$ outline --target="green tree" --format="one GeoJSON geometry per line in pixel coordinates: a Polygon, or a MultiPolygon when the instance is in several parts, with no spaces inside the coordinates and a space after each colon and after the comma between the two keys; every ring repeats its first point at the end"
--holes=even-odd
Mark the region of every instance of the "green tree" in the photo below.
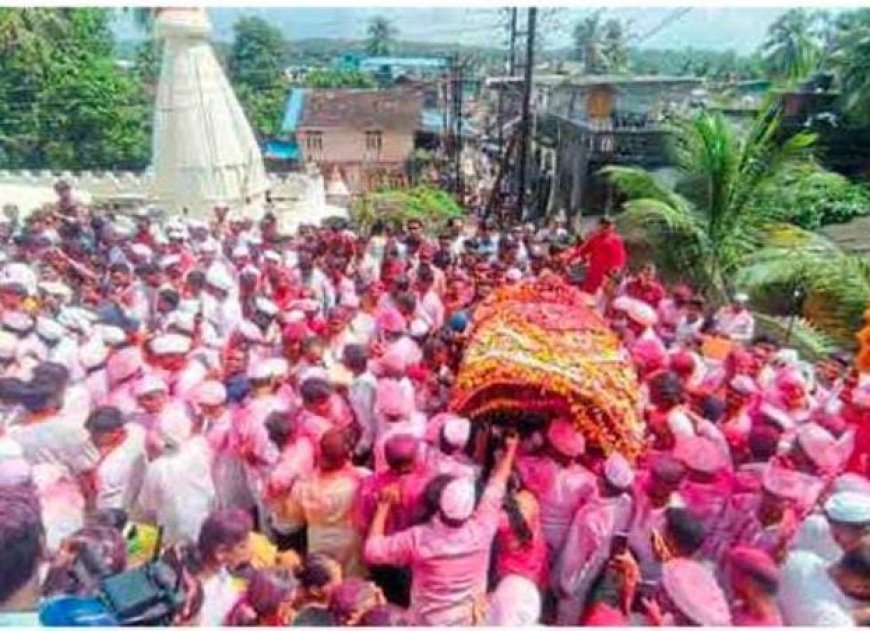
{"type": "Polygon", "coordinates": [[[601,24],[601,10],[597,10],[591,15],[576,23],[573,33],[574,47],[574,58],[584,64],[586,74],[603,74],[605,70],[603,35],[601,24]]]}
{"type": "Polygon", "coordinates": [[[274,135],[278,130],[289,83],[284,75],[286,46],[279,29],[262,18],[253,16],[240,18],[234,25],[234,38],[228,60],[229,76],[239,99],[258,137],[263,139],[274,135]]]}
{"type": "Polygon", "coordinates": [[[801,288],[806,296],[801,307],[802,316],[840,345],[850,347],[854,345],[854,333],[860,328],[870,289],[870,264],[864,256],[846,253],[835,244],[824,237],[789,226],[780,226],[766,232],[766,246],[747,257],[745,266],[738,272],[737,281],[744,287],[756,293],[767,293],[772,288],[801,288]]]}
{"type": "Polygon", "coordinates": [[[598,10],[576,24],[573,32],[574,46],[574,57],[583,63],[587,74],[602,74],[623,72],[628,69],[629,61],[629,51],[626,41],[628,24],[616,19],[610,19],[602,24],[601,18],[602,10],[598,10]]]}
{"type": "Polygon", "coordinates": [[[368,37],[366,44],[366,51],[369,55],[378,56],[389,55],[393,51],[398,31],[388,19],[382,16],[375,16],[370,20],[367,31],[368,37]]]}
{"type": "Polygon", "coordinates": [[[819,15],[804,9],[790,9],[774,22],[768,30],[767,38],[762,47],[762,53],[769,74],[772,78],[789,82],[800,81],[816,70],[821,59],[822,47],[819,26],[819,15]]]}
{"type": "Polygon", "coordinates": [[[833,24],[830,38],[832,51],[828,59],[828,65],[837,75],[843,96],[845,110],[850,119],[859,124],[870,125],[870,74],[867,70],[870,65],[870,9],[862,9],[841,14],[833,24]]]}
{"type": "Polygon", "coordinates": [[[327,68],[312,70],[306,74],[302,82],[305,87],[324,89],[329,88],[333,89],[340,88],[359,88],[364,89],[377,87],[374,81],[369,75],[353,69],[345,69],[327,68]]]}
{"type": "Polygon", "coordinates": [[[427,226],[442,225],[454,217],[463,217],[464,211],[451,195],[442,190],[426,186],[418,186],[405,190],[388,190],[366,193],[353,200],[350,209],[351,218],[360,229],[367,231],[376,220],[383,221],[397,225],[403,225],[410,219],[422,219],[427,226]]]}
{"type": "Polygon", "coordinates": [[[612,166],[603,170],[617,189],[628,198],[620,219],[627,231],[641,234],[664,259],[664,263],[689,271],[696,284],[712,296],[722,298],[732,289],[730,280],[746,256],[756,249],[763,239],[764,230],[782,220],[779,213],[762,214],[752,203],[756,192],[787,165],[807,157],[816,137],[801,132],[781,143],[775,140],[780,118],[776,112],[770,110],[761,115],[746,136],[741,138],[720,114],[703,113],[675,123],[673,154],[678,173],[676,184],[670,185],[655,175],[640,168],[612,166]]]}
{"type": "Polygon", "coordinates": [[[137,81],[117,68],[113,56],[114,42],[111,27],[111,10],[88,9],[3,9],[0,15],[5,49],[0,56],[0,163],[7,168],[67,169],[106,168],[140,169],[148,165],[150,110],[147,96],[137,81]],[[27,24],[26,34],[18,25],[27,24]]]}

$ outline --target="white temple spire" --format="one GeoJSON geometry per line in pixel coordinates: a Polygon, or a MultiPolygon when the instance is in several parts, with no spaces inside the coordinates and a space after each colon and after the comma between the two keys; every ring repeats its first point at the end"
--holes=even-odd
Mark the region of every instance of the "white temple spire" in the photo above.
{"type": "Polygon", "coordinates": [[[187,207],[193,215],[207,215],[217,203],[223,203],[255,218],[262,212],[264,194],[268,186],[262,155],[253,132],[209,42],[211,27],[205,9],[169,8],[158,11],[155,27],[156,36],[165,42],[155,108],[152,156],[155,180],[155,194],[164,207],[176,213],[187,207]]]}

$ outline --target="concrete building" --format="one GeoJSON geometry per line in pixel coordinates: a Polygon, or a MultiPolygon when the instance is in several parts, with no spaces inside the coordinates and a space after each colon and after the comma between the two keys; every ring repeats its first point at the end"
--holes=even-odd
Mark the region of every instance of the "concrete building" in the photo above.
{"type": "Polygon", "coordinates": [[[301,114],[295,133],[302,164],[316,164],[322,173],[337,173],[352,195],[383,186],[400,186],[407,179],[407,164],[413,153],[416,133],[422,116],[423,100],[419,92],[411,90],[380,90],[329,89],[306,91],[301,114]]]}

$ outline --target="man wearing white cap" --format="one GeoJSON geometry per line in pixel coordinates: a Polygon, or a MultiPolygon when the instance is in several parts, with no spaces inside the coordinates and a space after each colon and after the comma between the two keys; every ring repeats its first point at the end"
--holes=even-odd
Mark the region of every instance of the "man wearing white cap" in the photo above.
{"type": "Polygon", "coordinates": [[[160,436],[161,428],[170,426],[175,423],[181,423],[190,422],[188,409],[183,399],[169,397],[166,383],[156,375],[148,375],[139,381],[134,388],[138,409],[130,417],[131,422],[136,423],[143,427],[147,433],[149,448],[160,443],[160,436]]]}
{"type": "Polygon", "coordinates": [[[575,513],[560,555],[556,561],[553,573],[555,586],[559,599],[557,620],[560,625],[577,625],[591,589],[613,552],[612,545],[614,538],[618,533],[627,540],[633,514],[633,502],[630,493],[634,480],[634,472],[625,458],[615,451],[605,461],[603,477],[599,481],[599,493],[575,513]]]}
{"type": "Polygon", "coordinates": [[[457,477],[463,477],[475,479],[480,475],[480,466],[474,463],[472,459],[466,455],[465,450],[471,435],[471,424],[468,419],[452,416],[445,420],[440,429],[438,436],[438,444],[427,450],[429,468],[436,474],[447,474],[457,477]]]}
{"type": "Polygon", "coordinates": [[[736,342],[749,343],[754,335],[755,324],[754,317],[747,307],[749,299],[748,295],[744,293],[736,293],[733,298],[732,303],[719,309],[714,318],[716,332],[736,342]]]}
{"type": "Polygon", "coordinates": [[[467,626],[483,623],[487,580],[492,543],[497,529],[507,481],[511,471],[519,443],[518,437],[509,434],[505,439],[505,452],[495,466],[479,504],[475,506],[475,484],[467,478],[454,479],[442,490],[439,502],[439,512],[429,522],[389,536],[383,534],[392,504],[398,500],[395,489],[386,489],[381,493],[364,551],[364,558],[370,564],[409,566],[412,572],[411,605],[408,612],[410,624],[425,626],[467,626]]]}
{"type": "Polygon", "coordinates": [[[206,284],[202,299],[203,327],[203,342],[208,345],[218,347],[222,345],[231,331],[236,327],[243,317],[238,298],[238,287],[236,282],[221,265],[212,265],[206,273],[206,284]]]}

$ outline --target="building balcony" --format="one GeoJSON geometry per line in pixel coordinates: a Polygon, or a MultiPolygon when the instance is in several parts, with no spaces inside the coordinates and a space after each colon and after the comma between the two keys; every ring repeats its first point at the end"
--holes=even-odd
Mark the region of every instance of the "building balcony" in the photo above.
{"type": "Polygon", "coordinates": [[[555,114],[540,114],[537,120],[537,130],[539,141],[543,144],[553,146],[571,147],[575,150],[585,151],[588,162],[603,164],[621,164],[655,168],[669,164],[667,145],[670,132],[667,128],[655,124],[639,122],[632,124],[613,124],[609,119],[606,125],[596,124],[580,120],[572,120],[555,114]]]}

